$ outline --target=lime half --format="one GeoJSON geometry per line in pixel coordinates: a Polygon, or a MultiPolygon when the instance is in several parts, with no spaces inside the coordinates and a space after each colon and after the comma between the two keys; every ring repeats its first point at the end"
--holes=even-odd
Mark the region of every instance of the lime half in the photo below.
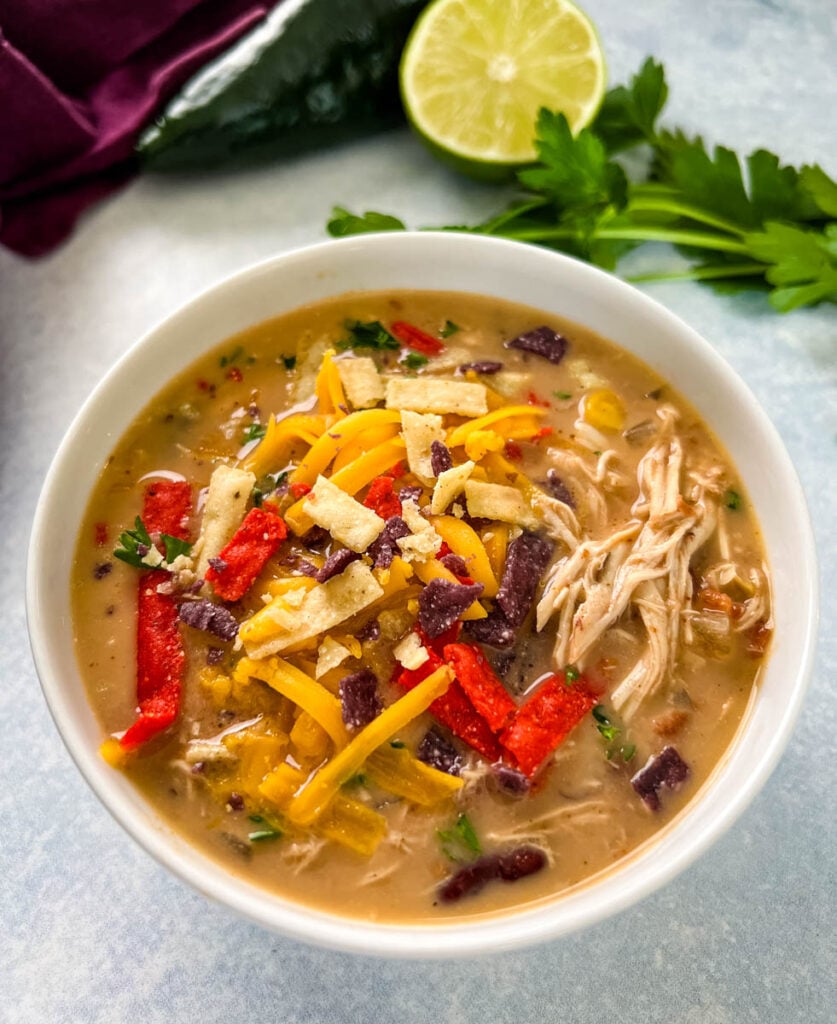
{"type": "Polygon", "coordinates": [[[536,158],[533,142],[537,112],[542,106],[565,114],[574,133],[592,121],[601,103],[606,85],[606,66],[598,36],[590,19],[569,0],[435,0],[420,17],[405,47],[400,69],[401,95],[409,120],[432,149],[464,171],[482,177],[495,177],[536,158]]]}

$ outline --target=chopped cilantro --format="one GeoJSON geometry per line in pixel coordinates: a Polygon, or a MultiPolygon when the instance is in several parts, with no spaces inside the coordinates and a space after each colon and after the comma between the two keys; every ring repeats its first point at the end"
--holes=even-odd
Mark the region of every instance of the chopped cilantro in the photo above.
{"type": "Polygon", "coordinates": [[[244,351],[243,346],[239,345],[232,352],[221,357],[219,361],[220,368],[224,368],[233,365],[244,355],[244,351]]]}
{"type": "Polygon", "coordinates": [[[572,399],[572,393],[567,391],[553,391],[553,395],[558,399],[564,401],[572,399]]]}
{"type": "Polygon", "coordinates": [[[621,730],[613,724],[606,713],[603,705],[596,705],[592,711],[593,716],[597,724],[597,729],[602,736],[608,743],[612,743],[621,730]]]}
{"type": "Polygon", "coordinates": [[[439,333],[442,338],[448,338],[461,330],[461,327],[452,321],[448,319],[439,333]]]}
{"type": "Polygon", "coordinates": [[[633,759],[636,753],[636,744],[627,744],[621,748],[621,754],[624,762],[627,763],[633,759]]]}
{"type": "Polygon", "coordinates": [[[725,492],[723,499],[723,503],[728,509],[737,511],[741,509],[742,505],[742,499],[740,494],[731,489],[725,492]]]}
{"type": "Polygon", "coordinates": [[[283,355],[281,359],[283,363],[284,367],[287,371],[291,371],[295,369],[297,362],[297,356],[293,355],[287,356],[283,355]]]}
{"type": "Polygon", "coordinates": [[[165,556],[161,555],[152,540],[141,518],[136,516],[134,530],[122,532],[119,537],[119,545],[114,551],[114,556],[124,562],[138,568],[156,568],[162,565],[164,561],[170,563],[179,555],[184,554],[188,555],[193,545],[164,533],[159,536],[164,546],[165,556]]]}
{"type": "Polygon", "coordinates": [[[247,443],[257,440],[261,440],[265,436],[267,429],[266,425],[259,423],[250,423],[244,430],[244,442],[247,443]]]}
{"type": "Polygon", "coordinates": [[[379,351],[400,349],[401,343],[378,321],[365,322],[352,320],[346,320],[345,327],[351,337],[338,341],[336,345],[337,349],[343,351],[349,349],[370,349],[379,351]]]}
{"type": "Polygon", "coordinates": [[[564,679],[565,685],[572,686],[580,677],[580,673],[576,666],[572,665],[567,665],[564,670],[564,679]]]}
{"type": "Polygon", "coordinates": [[[453,827],[447,830],[437,830],[443,853],[451,860],[455,861],[468,860],[480,855],[482,848],[478,837],[471,821],[465,814],[460,814],[453,827]]]}
{"type": "Polygon", "coordinates": [[[428,357],[416,352],[409,352],[400,361],[401,365],[413,370],[418,369],[428,363],[428,357]]]}
{"type": "Polygon", "coordinates": [[[398,740],[394,740],[390,742],[390,746],[395,749],[404,749],[406,745],[403,741],[398,740]]]}

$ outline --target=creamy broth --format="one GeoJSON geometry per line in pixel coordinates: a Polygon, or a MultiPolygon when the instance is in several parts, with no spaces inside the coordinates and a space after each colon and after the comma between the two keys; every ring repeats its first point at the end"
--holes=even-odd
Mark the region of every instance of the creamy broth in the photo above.
{"type": "MultiPolygon", "coordinates": [[[[584,629],[583,589],[578,574],[570,579],[562,605],[549,615],[549,588],[573,555],[560,530],[579,528],[572,544],[590,543],[601,583],[640,542],[639,527],[609,554],[594,548],[637,518],[639,463],[655,445],[680,445],[683,464],[677,476],[680,518],[705,505],[713,517],[707,540],[685,556],[683,607],[673,607],[664,587],[656,621],[654,592],[633,599],[575,664],[596,698],[596,715],[587,712],[533,778],[528,794],[517,799],[501,789],[485,758],[453,738],[464,764],[462,789],[428,809],[392,795],[357,771],[339,792],[384,816],[387,832],[369,857],[284,820],[281,810],[237,788],[235,741],[229,761],[208,763],[193,756],[198,739],[215,744],[266,726],[287,737],[300,714],[292,702],[258,681],[225,694],[205,681],[229,676],[244,651],[198,629],[180,626],[186,655],[182,705],[176,724],[118,762],[158,811],[196,846],[244,878],[301,903],[348,916],[381,921],[425,921],[484,914],[549,898],[610,868],[670,822],[693,799],[732,740],[758,679],[770,628],[769,591],[758,527],[731,462],[691,406],[636,358],[581,326],[517,305],[467,294],[403,292],[348,295],[294,311],[232,337],[170,383],[147,407],[118,442],[94,490],[77,542],[72,588],[77,654],[91,701],[106,735],[122,735],[137,715],[136,651],[138,569],[112,558],[118,537],[142,511],[144,489],[162,473],[189,480],[197,497],[220,464],[235,465],[256,453],[253,427],[302,403],[311,407],[315,374],[326,347],[347,337],[346,321],[408,322],[436,338],[446,332],[445,350],[422,365],[402,366],[397,351],[355,350],[355,356],[375,356],[384,375],[476,382],[498,390],[509,404],[529,404],[551,433],[511,442],[501,454],[554,499],[557,479],[576,508],[538,525],[555,545],[535,600],[547,622],[538,634],[532,609],[510,649],[483,648],[518,706],[534,696],[546,676],[570,664],[571,632],[584,629]],[[438,832],[451,830],[464,814],[486,854],[528,843],[547,852],[547,867],[510,885],[497,880],[453,903],[438,899],[439,887],[473,852],[456,845],[457,862],[446,856],[438,832]],[[659,810],[650,810],[630,780],[666,746],[673,746],[690,771],[682,785],[658,789],[659,810]],[[655,675],[652,633],[668,614],[679,636],[650,692],[614,708],[612,696],[633,670],[643,687],[655,675]],[[567,354],[557,363],[503,344],[545,324],[568,340],[567,354]],[[456,373],[459,365],[488,360],[503,362],[498,374],[456,373]]],[[[374,669],[383,706],[390,706],[406,692],[394,683],[392,647],[416,622],[412,604],[379,619],[383,634],[322,679],[337,694],[337,679],[366,665],[374,669]]],[[[269,580],[301,575],[291,556],[319,558],[322,548],[305,549],[291,532],[243,599],[229,605],[238,623],[259,611],[269,580]]],[[[392,738],[414,753],[432,722],[426,711],[392,738]]],[[[322,636],[287,656],[305,671],[315,663],[322,636]]],[[[336,637],[354,636],[365,622],[362,614],[331,631],[336,637]]],[[[273,473],[300,462],[307,447],[301,443],[273,473]]],[[[417,483],[410,472],[394,481],[395,489],[417,483]]],[[[191,539],[199,535],[200,511],[189,523],[191,539]]],[[[702,529],[684,520],[686,542],[702,529]]],[[[297,497],[277,496],[283,515],[297,497]]],[[[477,519],[484,539],[492,525],[477,519]]]]}

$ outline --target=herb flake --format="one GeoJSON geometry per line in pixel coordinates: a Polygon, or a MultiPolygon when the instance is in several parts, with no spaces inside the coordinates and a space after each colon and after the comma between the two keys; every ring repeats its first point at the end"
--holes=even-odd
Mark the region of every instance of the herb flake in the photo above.
{"type": "Polygon", "coordinates": [[[444,327],[439,331],[440,337],[445,339],[459,332],[462,328],[454,322],[448,319],[445,323],[444,327]]]}
{"type": "Polygon", "coordinates": [[[370,349],[376,351],[394,351],[400,349],[401,343],[378,321],[365,322],[354,320],[346,320],[345,327],[349,334],[349,338],[340,340],[336,344],[336,348],[341,351],[349,349],[370,349]]]}
{"type": "Polygon", "coordinates": [[[452,828],[445,830],[437,830],[437,835],[441,844],[442,851],[447,858],[455,862],[473,859],[481,854],[482,848],[479,839],[472,823],[466,814],[460,814],[452,828]]]}

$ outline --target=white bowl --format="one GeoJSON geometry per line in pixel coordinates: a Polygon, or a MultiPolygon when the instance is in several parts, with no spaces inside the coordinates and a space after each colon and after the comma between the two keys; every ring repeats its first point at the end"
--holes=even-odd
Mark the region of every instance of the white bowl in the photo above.
{"type": "Polygon", "coordinates": [[[35,662],[52,715],[76,764],[114,818],[149,852],[184,881],[262,925],[312,943],[358,953],[417,958],[462,956],[504,950],[560,936],[609,916],[656,889],[686,867],[739,816],[765,782],[788,741],[801,705],[813,660],[817,618],[816,560],[812,531],[800,484],[776,431],[747,388],[705,340],[661,306],[619,280],[585,264],[535,247],[483,237],[440,233],[393,233],[344,239],[285,254],[249,268],[205,292],[137,342],[99,384],[70,427],[47,476],[34,521],[28,561],[27,618],[35,662]],[[69,596],[72,547],[90,493],[109,451],[147,401],[176,373],[232,333],[298,306],[348,291],[400,288],[474,292],[523,303],[584,324],[639,356],[693,402],[732,457],[759,516],[772,573],[776,634],[758,693],[723,761],[684,811],[668,827],[611,870],[546,903],[481,919],[433,925],[384,925],[330,915],[287,900],[230,874],[170,829],[124,775],[108,767],[97,752],[103,734],[89,705],[75,659],[69,596]]]}

